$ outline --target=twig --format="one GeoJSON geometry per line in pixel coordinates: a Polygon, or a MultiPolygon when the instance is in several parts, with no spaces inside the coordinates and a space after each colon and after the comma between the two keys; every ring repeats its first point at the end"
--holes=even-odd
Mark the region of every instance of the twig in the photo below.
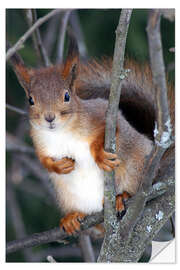
{"type": "MultiPolygon", "coordinates": [[[[25,17],[29,28],[30,27],[33,25],[33,22],[32,9],[24,9],[24,11],[25,17]]],[[[41,56],[38,46],[35,34],[35,32],[32,33],[32,37],[34,48],[36,53],[37,59],[38,57],[38,62],[42,63],[41,62],[41,56]]]]}
{"type": "MultiPolygon", "coordinates": [[[[10,210],[11,218],[12,222],[16,237],[19,238],[25,237],[26,236],[26,232],[23,220],[21,213],[21,209],[20,208],[17,200],[15,191],[13,183],[11,181],[11,176],[7,178],[8,182],[7,189],[8,206],[9,212],[10,210]]],[[[32,261],[33,255],[31,250],[25,250],[24,248],[23,252],[23,256],[24,255],[27,261],[32,261]]]]}
{"type": "Polygon", "coordinates": [[[80,23],[78,13],[77,15],[77,10],[73,10],[73,12],[71,14],[70,18],[69,18],[71,26],[72,26],[74,33],[76,33],[76,37],[78,44],[79,51],[82,58],[86,59],[88,56],[87,47],[86,47],[82,31],[80,23]]]}
{"type": "MultiPolygon", "coordinates": [[[[11,166],[11,179],[13,183],[18,184],[23,180],[23,177],[26,172],[27,174],[27,170],[25,170],[22,166],[21,162],[17,160],[18,155],[19,155],[18,151],[14,153],[12,153],[11,157],[12,161],[11,166]]],[[[27,122],[25,121],[23,121],[24,116],[21,116],[18,123],[16,130],[15,129],[15,134],[16,138],[17,138],[22,141],[24,139],[25,135],[27,132],[27,127],[26,129],[27,122]]],[[[9,143],[7,141],[7,136],[6,139],[6,150],[8,145],[9,147],[9,143]]],[[[23,109],[27,110],[27,103],[26,103],[23,109]]],[[[12,151],[14,149],[13,145],[10,145],[13,147],[12,151]]],[[[17,148],[16,144],[15,147],[17,148]]],[[[33,150],[32,148],[30,151],[33,150]]]]}
{"type": "MultiPolygon", "coordinates": [[[[39,29],[37,28],[32,35],[34,47],[36,52],[39,59],[46,67],[51,65],[51,64],[44,46],[41,39],[41,35],[39,29]]],[[[35,23],[37,21],[37,17],[36,10],[34,9],[25,9],[25,13],[26,17],[29,27],[32,27],[33,23],[35,23]]]]}
{"type": "MultiPolygon", "coordinates": [[[[38,27],[35,31],[35,35],[37,43],[37,44],[40,54],[42,61],[46,67],[50,66],[51,64],[50,60],[49,59],[45,48],[42,42],[41,36],[39,28],[38,27]]],[[[35,9],[32,9],[32,14],[33,22],[34,24],[37,20],[37,14],[35,9]]]]}
{"type": "Polygon", "coordinates": [[[8,133],[7,132],[6,139],[6,150],[9,151],[27,153],[35,153],[33,148],[29,146],[24,143],[22,143],[19,139],[12,135],[8,133]]]}
{"type": "MultiPolygon", "coordinates": [[[[114,54],[113,60],[112,75],[112,82],[110,91],[109,102],[106,118],[105,141],[105,150],[111,152],[115,152],[116,148],[116,127],[117,115],[121,91],[122,81],[125,77],[125,72],[123,68],[124,62],[124,57],[126,40],[132,9],[122,9],[119,21],[119,24],[116,31],[116,38],[114,54]]],[[[112,252],[106,250],[109,249],[109,243],[111,236],[114,232],[118,222],[117,221],[115,206],[115,198],[114,175],[114,171],[110,173],[105,171],[105,177],[104,200],[104,222],[106,233],[105,238],[103,243],[98,261],[108,261],[108,254],[112,252]]]]}
{"type": "Polygon", "coordinates": [[[95,257],[92,245],[91,240],[89,235],[85,234],[81,233],[83,234],[80,234],[79,239],[79,245],[81,249],[82,255],[85,262],[95,262],[95,257]]]}
{"type": "Polygon", "coordinates": [[[53,48],[54,50],[54,45],[56,41],[58,25],[60,20],[59,17],[60,17],[58,13],[57,15],[56,15],[52,18],[50,20],[47,26],[46,32],[44,33],[43,38],[43,43],[49,56],[53,55],[52,54],[53,48]]]}
{"type": "Polygon", "coordinates": [[[6,61],[17,51],[32,33],[41,25],[53,16],[54,16],[58,13],[62,11],[60,9],[56,9],[52,11],[48,13],[48,14],[43,17],[38,19],[34,25],[17,41],[15,45],[7,51],[6,57],[6,61]]]}
{"type": "Polygon", "coordinates": [[[59,36],[57,50],[57,55],[56,62],[58,63],[62,63],[63,59],[64,44],[65,40],[65,35],[67,27],[69,17],[72,11],[73,10],[68,10],[66,11],[65,11],[62,17],[61,22],[59,34],[59,36]]]}
{"type": "Polygon", "coordinates": [[[6,103],[6,107],[7,109],[17,113],[21,115],[26,115],[29,114],[25,111],[14,106],[7,104],[6,103]]]}

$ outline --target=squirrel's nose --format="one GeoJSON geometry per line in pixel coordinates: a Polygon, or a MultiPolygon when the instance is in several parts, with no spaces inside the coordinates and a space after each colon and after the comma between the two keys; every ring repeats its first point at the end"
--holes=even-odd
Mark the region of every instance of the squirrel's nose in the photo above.
{"type": "Polygon", "coordinates": [[[53,112],[49,112],[45,114],[44,117],[47,122],[51,123],[55,118],[55,114],[53,112]]]}

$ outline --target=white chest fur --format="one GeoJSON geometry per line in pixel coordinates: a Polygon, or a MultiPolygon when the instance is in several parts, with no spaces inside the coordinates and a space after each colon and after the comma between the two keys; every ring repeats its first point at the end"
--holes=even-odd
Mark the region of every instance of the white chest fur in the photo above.
{"type": "Polygon", "coordinates": [[[95,212],[101,211],[103,206],[102,204],[103,198],[104,186],[104,182],[103,171],[99,169],[94,160],[90,152],[89,145],[88,143],[77,138],[71,133],[63,131],[47,131],[41,130],[37,140],[40,140],[42,145],[45,149],[46,154],[54,158],[60,159],[64,157],[67,157],[75,159],[75,169],[71,173],[67,174],[62,174],[50,173],[50,177],[54,185],[57,192],[57,198],[60,204],[60,207],[66,212],[79,211],[88,214],[95,212]]]}

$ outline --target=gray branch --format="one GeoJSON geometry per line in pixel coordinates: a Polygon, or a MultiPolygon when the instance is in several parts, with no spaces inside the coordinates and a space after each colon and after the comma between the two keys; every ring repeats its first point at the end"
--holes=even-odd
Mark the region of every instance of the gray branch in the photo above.
{"type": "MultiPolygon", "coordinates": [[[[109,99],[109,103],[107,112],[106,117],[105,140],[105,150],[111,152],[115,152],[116,148],[116,125],[120,96],[121,91],[122,81],[125,77],[125,73],[123,68],[124,64],[124,57],[126,40],[132,9],[122,9],[119,21],[119,24],[116,31],[116,39],[114,52],[112,72],[112,79],[109,99]]],[[[109,242],[116,228],[118,223],[116,215],[115,204],[115,196],[114,175],[114,171],[112,172],[105,172],[104,202],[104,223],[106,232],[104,240],[98,260],[99,262],[104,261],[109,261],[109,254],[112,254],[112,251],[108,248],[110,247],[109,242]],[[106,250],[109,249],[109,251],[106,250]]]]}
{"type": "Polygon", "coordinates": [[[11,105],[7,104],[6,103],[6,108],[11,111],[15,112],[21,115],[27,115],[29,114],[25,111],[21,109],[11,105]]]}
{"type": "Polygon", "coordinates": [[[9,59],[16,51],[20,49],[23,44],[32,33],[45,22],[49,19],[54,16],[58,13],[62,11],[60,9],[56,9],[54,10],[50,12],[46,15],[43,17],[38,19],[34,25],[33,24],[31,28],[29,28],[29,29],[16,43],[13,47],[8,50],[6,56],[6,61],[9,60],[9,59]]]}
{"type": "MultiPolygon", "coordinates": [[[[146,219],[147,215],[143,215],[134,229],[133,235],[136,236],[134,240],[136,243],[137,235],[138,234],[142,241],[141,246],[141,250],[138,251],[138,259],[140,253],[143,253],[145,244],[148,240],[154,237],[155,233],[160,230],[162,226],[166,223],[167,219],[170,217],[174,210],[174,179],[172,175],[170,176],[167,174],[163,180],[163,184],[161,180],[160,184],[154,184],[157,186],[153,186],[151,191],[148,193],[152,195],[148,199],[157,198],[150,201],[146,207],[145,210],[148,215],[148,220],[146,219]],[[155,217],[160,209],[164,214],[160,223],[155,217]],[[147,226],[151,226],[153,230],[151,230],[146,232],[147,226]],[[139,231],[139,223],[140,225],[143,232],[139,231]],[[161,195],[158,199],[157,197],[161,195]],[[154,228],[156,227],[156,231],[154,228]]],[[[40,245],[61,240],[68,238],[68,235],[58,227],[51,230],[39,233],[36,233],[30,236],[23,239],[15,240],[11,242],[7,243],[6,250],[7,254],[15,252],[22,249],[40,245]]],[[[87,216],[81,223],[81,231],[85,230],[95,225],[103,222],[104,216],[102,212],[87,216]]],[[[120,243],[117,241],[115,248],[120,248],[120,243]]],[[[127,247],[132,249],[135,245],[131,245],[127,247]]],[[[126,258],[126,260],[128,256],[128,252],[126,258]]]]}
{"type": "Polygon", "coordinates": [[[83,59],[87,59],[88,55],[88,53],[84,38],[83,34],[82,29],[79,18],[77,11],[78,10],[73,10],[72,14],[71,12],[70,21],[71,26],[73,29],[74,33],[76,33],[76,38],[78,43],[78,47],[79,49],[80,55],[83,59]]]}
{"type": "MultiPolygon", "coordinates": [[[[50,61],[47,54],[46,50],[42,42],[41,37],[40,31],[38,27],[32,34],[32,37],[35,50],[39,59],[46,67],[51,65],[50,61]]],[[[25,9],[25,13],[29,28],[30,26],[31,28],[33,24],[37,21],[37,17],[36,10],[34,9],[25,9]]]]}
{"type": "MultiPolygon", "coordinates": [[[[111,261],[114,262],[125,262],[129,261],[134,262],[139,260],[138,256],[134,251],[134,256],[130,258],[129,252],[133,253],[127,246],[134,241],[134,229],[141,218],[142,214],[144,215],[144,210],[148,197],[148,193],[152,186],[152,182],[156,175],[160,164],[160,161],[165,151],[172,143],[171,136],[172,128],[170,123],[170,119],[168,111],[167,92],[161,43],[160,34],[160,12],[157,10],[153,10],[150,16],[148,24],[148,30],[150,54],[153,78],[156,94],[156,107],[158,112],[157,119],[157,125],[158,129],[156,129],[155,140],[156,144],[152,152],[147,158],[141,188],[135,196],[133,201],[129,207],[123,220],[118,225],[115,218],[113,218],[114,214],[112,207],[115,208],[112,202],[114,200],[113,196],[114,196],[111,182],[106,179],[108,187],[107,192],[108,196],[110,197],[108,206],[107,219],[110,223],[107,227],[106,234],[98,261],[103,262],[111,261]]],[[[113,134],[109,143],[107,150],[115,149],[115,130],[111,116],[109,116],[109,132],[113,134]]],[[[109,114],[113,116],[114,113],[113,108],[109,114]]],[[[123,47],[118,47],[119,51],[123,50],[123,47]]],[[[174,210],[173,208],[169,215],[171,215],[174,210]]],[[[114,102],[116,108],[117,99],[114,102]]],[[[136,248],[132,244],[131,248],[136,248]]],[[[171,197],[173,206],[173,197],[171,197]]],[[[140,245],[144,245],[142,241],[140,245]]]]}
{"type": "Polygon", "coordinates": [[[57,57],[56,62],[58,63],[62,63],[63,59],[64,46],[66,30],[67,28],[69,17],[72,11],[73,10],[68,10],[66,11],[65,11],[62,17],[60,26],[59,35],[57,50],[57,57]]]}
{"type": "Polygon", "coordinates": [[[84,260],[84,262],[95,262],[95,257],[94,252],[91,241],[90,236],[84,233],[81,233],[79,237],[79,246],[81,250],[82,256],[84,260]]]}

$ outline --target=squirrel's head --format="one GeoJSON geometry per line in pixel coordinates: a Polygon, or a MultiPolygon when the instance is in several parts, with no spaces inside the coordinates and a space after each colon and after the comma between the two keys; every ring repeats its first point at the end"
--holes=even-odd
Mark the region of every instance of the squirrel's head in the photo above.
{"type": "Polygon", "coordinates": [[[74,40],[70,40],[70,44],[68,52],[68,55],[64,64],[36,70],[35,69],[29,70],[22,64],[17,64],[15,68],[16,73],[21,84],[25,90],[29,103],[29,110],[30,122],[35,128],[40,129],[45,129],[54,130],[66,126],[75,116],[79,108],[78,103],[78,99],[76,95],[75,90],[76,79],[78,75],[78,52],[76,43],[74,43],[74,40]]]}

